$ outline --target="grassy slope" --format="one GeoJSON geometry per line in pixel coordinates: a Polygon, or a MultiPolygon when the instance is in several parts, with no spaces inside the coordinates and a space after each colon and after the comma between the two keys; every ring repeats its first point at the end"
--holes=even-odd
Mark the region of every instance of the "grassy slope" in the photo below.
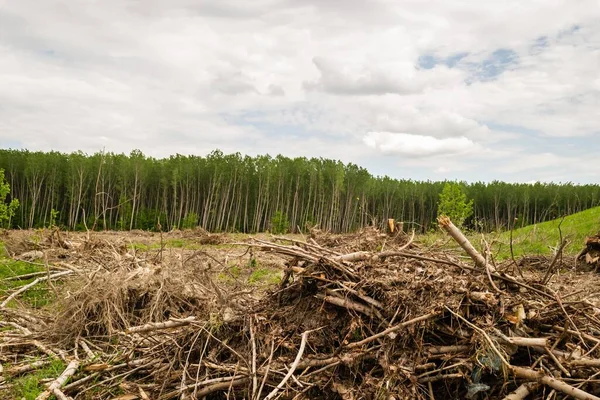
{"type": "MultiPolygon", "coordinates": [[[[513,245],[515,258],[525,254],[551,254],[554,248],[558,247],[560,243],[560,232],[562,232],[562,237],[567,238],[569,242],[565,249],[566,254],[576,254],[583,248],[585,237],[593,235],[600,232],[600,207],[596,207],[566,217],[517,229],[513,233],[513,245]]],[[[510,256],[510,232],[504,232],[495,238],[496,243],[494,247],[499,258],[506,258],[510,256]]]]}
{"type": "MultiPolygon", "coordinates": [[[[516,258],[525,255],[547,255],[552,254],[554,249],[560,245],[559,223],[563,238],[568,238],[569,242],[565,249],[565,253],[575,255],[583,248],[585,237],[593,235],[600,232],[600,207],[595,207],[582,212],[566,216],[564,220],[558,219],[517,229],[513,233],[513,250],[516,258]]],[[[490,244],[493,255],[498,260],[505,260],[510,258],[510,232],[485,234],[485,239],[490,244]]],[[[464,255],[455,242],[444,233],[438,230],[434,233],[429,233],[420,237],[421,243],[448,250],[455,250],[464,255]]],[[[481,234],[465,232],[466,236],[478,250],[482,249],[482,238],[481,234]]]]}

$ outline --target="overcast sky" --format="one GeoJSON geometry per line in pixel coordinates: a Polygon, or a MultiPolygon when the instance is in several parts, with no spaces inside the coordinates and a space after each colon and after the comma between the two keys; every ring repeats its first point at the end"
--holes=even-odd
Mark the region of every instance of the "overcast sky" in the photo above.
{"type": "Polygon", "coordinates": [[[542,181],[600,183],[600,5],[598,0],[410,1],[310,0],[213,0],[0,0],[0,148],[94,152],[102,150],[127,153],[136,148],[151,156],[164,157],[175,153],[204,155],[217,148],[225,152],[332,158],[361,165],[376,175],[418,179],[502,180],[514,182],[542,181]]]}

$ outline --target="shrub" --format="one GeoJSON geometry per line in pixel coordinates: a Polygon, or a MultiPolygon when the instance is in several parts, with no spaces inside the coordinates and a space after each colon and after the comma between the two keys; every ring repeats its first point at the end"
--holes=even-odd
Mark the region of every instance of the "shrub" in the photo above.
{"type": "Polygon", "coordinates": [[[273,234],[284,234],[288,232],[289,226],[289,221],[286,215],[280,211],[277,211],[274,215],[271,220],[271,230],[273,234]]]}
{"type": "Polygon", "coordinates": [[[467,201],[466,195],[463,191],[459,183],[446,183],[439,197],[438,208],[438,216],[444,215],[450,218],[450,219],[457,227],[461,227],[464,223],[473,213],[473,200],[467,201]]]}

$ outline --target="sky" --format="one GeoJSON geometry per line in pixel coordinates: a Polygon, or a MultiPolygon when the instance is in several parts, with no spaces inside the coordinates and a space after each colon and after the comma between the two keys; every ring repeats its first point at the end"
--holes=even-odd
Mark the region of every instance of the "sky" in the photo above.
{"type": "Polygon", "coordinates": [[[226,153],[285,155],[289,157],[324,157],[354,163],[377,175],[419,180],[600,183],[600,1],[512,0],[497,1],[397,0],[388,1],[332,0],[213,0],[0,0],[0,148],[21,148],[38,151],[129,152],[137,148],[153,158],[179,154],[205,155],[217,148],[226,153]]]}

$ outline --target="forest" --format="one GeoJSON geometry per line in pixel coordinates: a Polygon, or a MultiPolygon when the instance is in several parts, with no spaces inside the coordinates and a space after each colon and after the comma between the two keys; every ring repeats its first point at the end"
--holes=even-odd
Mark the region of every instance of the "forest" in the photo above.
{"type": "MultiPolygon", "coordinates": [[[[71,230],[125,230],[138,229],[151,230],[201,227],[212,232],[256,232],[272,230],[274,223],[292,231],[312,226],[335,232],[347,232],[369,224],[383,224],[388,217],[404,222],[406,227],[425,233],[434,226],[439,195],[446,182],[401,180],[371,175],[367,170],[356,165],[323,158],[292,158],[266,155],[253,157],[214,151],[205,157],[177,155],[161,159],[148,157],[136,149],[128,155],[100,152],[88,155],[84,153],[34,152],[23,150],[2,149],[0,153],[0,166],[11,189],[10,197],[20,200],[20,206],[9,222],[9,227],[22,229],[56,226],[71,230]]],[[[490,182],[460,183],[468,198],[474,201],[473,215],[466,221],[466,227],[480,231],[500,230],[545,221],[600,205],[600,186],[595,184],[549,183],[517,184],[494,181],[490,182]]]]}

